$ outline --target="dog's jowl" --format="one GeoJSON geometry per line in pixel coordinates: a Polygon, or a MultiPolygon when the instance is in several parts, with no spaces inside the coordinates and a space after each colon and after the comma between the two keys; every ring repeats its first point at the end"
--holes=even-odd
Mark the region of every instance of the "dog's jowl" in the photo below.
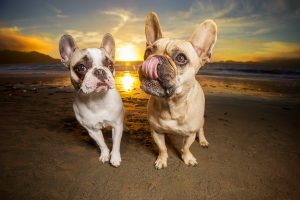
{"type": "Polygon", "coordinates": [[[75,115],[80,124],[87,130],[89,134],[95,141],[99,147],[101,152],[99,159],[102,162],[110,161],[113,166],[117,167],[121,164],[120,146],[123,129],[124,113],[122,100],[118,92],[115,87],[114,74],[114,67],[115,43],[113,38],[110,34],[106,34],[102,40],[101,48],[94,48],[78,49],[74,40],[70,35],[63,35],[60,40],[59,47],[62,63],[69,68],[71,81],[76,90],[76,95],[73,104],[75,115]],[[107,126],[112,126],[112,135],[113,145],[111,153],[105,142],[101,129],[107,126]]]}
{"type": "Polygon", "coordinates": [[[210,20],[206,20],[199,25],[188,40],[184,40],[163,38],[159,20],[156,13],[148,13],[145,23],[145,31],[147,43],[142,66],[139,69],[139,76],[141,83],[141,88],[151,96],[148,102],[148,118],[152,136],[159,149],[159,154],[155,163],[155,167],[159,169],[167,167],[167,160],[168,156],[165,141],[165,134],[175,134],[183,136],[183,145],[181,151],[181,156],[185,164],[193,166],[197,164],[196,158],[192,154],[189,149],[198,134],[199,140],[201,146],[207,147],[208,143],[204,135],[203,127],[204,125],[204,114],[205,100],[203,91],[195,76],[198,71],[205,63],[209,61],[212,55],[212,51],[217,39],[217,27],[214,21],[210,20]]]}

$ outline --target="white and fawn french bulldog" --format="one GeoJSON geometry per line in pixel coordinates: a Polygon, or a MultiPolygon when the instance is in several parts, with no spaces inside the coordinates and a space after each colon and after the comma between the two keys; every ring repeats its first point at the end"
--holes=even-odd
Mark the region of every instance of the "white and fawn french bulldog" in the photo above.
{"type": "Polygon", "coordinates": [[[189,149],[198,133],[200,145],[207,148],[208,143],[204,135],[204,114],[205,100],[203,91],[195,76],[201,66],[208,62],[211,57],[213,47],[217,39],[217,26],[213,20],[207,20],[200,24],[193,33],[189,40],[183,40],[163,38],[159,21],[157,14],[152,12],[148,14],[145,23],[146,47],[143,64],[139,69],[139,76],[141,83],[141,88],[147,93],[151,95],[148,104],[148,118],[152,136],[159,149],[159,154],[155,163],[156,170],[167,167],[167,160],[168,156],[165,141],[165,134],[177,134],[184,137],[181,152],[181,156],[185,164],[193,166],[197,164],[196,160],[189,149]]]}
{"type": "Polygon", "coordinates": [[[113,38],[110,34],[106,34],[102,40],[101,48],[93,48],[79,49],[76,45],[74,39],[69,35],[63,35],[60,40],[59,45],[59,49],[62,63],[69,68],[71,81],[76,90],[76,95],[73,104],[75,115],[78,121],[88,132],[91,138],[93,138],[101,150],[99,160],[103,162],[110,161],[113,166],[117,167],[121,164],[120,146],[123,130],[124,112],[122,100],[118,92],[115,87],[114,74],[114,65],[115,43],[113,38]],[[101,129],[107,126],[112,126],[112,135],[113,145],[111,153],[105,142],[101,129]]]}

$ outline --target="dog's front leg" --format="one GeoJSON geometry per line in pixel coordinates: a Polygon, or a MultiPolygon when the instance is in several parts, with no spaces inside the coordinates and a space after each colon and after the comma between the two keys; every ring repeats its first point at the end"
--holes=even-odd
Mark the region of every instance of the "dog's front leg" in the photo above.
{"type": "Polygon", "coordinates": [[[110,163],[114,166],[117,167],[119,166],[121,162],[120,147],[121,140],[123,131],[123,125],[122,123],[118,125],[117,124],[114,128],[113,126],[112,133],[113,147],[112,147],[110,163]]]}
{"type": "Polygon", "coordinates": [[[100,161],[104,163],[109,160],[110,155],[109,154],[109,150],[106,144],[101,130],[97,131],[98,132],[91,130],[88,131],[91,138],[93,138],[98,145],[100,149],[101,153],[99,159],[100,161]]]}
{"type": "Polygon", "coordinates": [[[189,149],[193,142],[195,141],[196,133],[194,133],[184,138],[183,142],[183,146],[181,150],[182,154],[182,158],[185,164],[187,165],[196,166],[194,165],[198,164],[195,157],[192,154],[189,149]]]}
{"type": "Polygon", "coordinates": [[[165,134],[159,134],[157,133],[153,130],[151,130],[151,133],[154,140],[157,145],[159,150],[159,154],[156,161],[155,162],[155,168],[157,169],[161,169],[167,167],[167,160],[168,156],[167,149],[165,143],[165,134]]]}

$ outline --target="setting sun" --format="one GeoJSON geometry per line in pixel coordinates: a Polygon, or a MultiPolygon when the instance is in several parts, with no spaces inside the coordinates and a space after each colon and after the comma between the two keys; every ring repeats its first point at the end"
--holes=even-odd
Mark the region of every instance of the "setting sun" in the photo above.
{"type": "Polygon", "coordinates": [[[117,54],[116,59],[122,61],[134,61],[138,59],[137,56],[137,54],[135,50],[134,49],[133,45],[128,45],[118,48],[117,49],[117,54]]]}

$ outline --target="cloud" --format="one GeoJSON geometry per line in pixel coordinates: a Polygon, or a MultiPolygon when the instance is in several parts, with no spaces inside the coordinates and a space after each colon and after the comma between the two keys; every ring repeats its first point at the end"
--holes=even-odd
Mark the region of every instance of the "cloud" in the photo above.
{"type": "Polygon", "coordinates": [[[95,29],[92,31],[84,31],[77,28],[64,30],[64,32],[70,34],[75,40],[79,48],[83,48],[94,47],[99,48],[100,46],[103,35],[107,32],[111,33],[115,39],[117,51],[120,47],[121,48],[129,47],[136,52],[138,59],[142,59],[145,45],[144,26],[144,18],[140,18],[135,15],[132,11],[123,9],[116,8],[114,9],[107,9],[104,11],[98,11],[96,14],[97,17],[106,19],[105,24],[105,29],[95,29]]]}
{"type": "Polygon", "coordinates": [[[93,31],[87,32],[77,31],[79,30],[68,29],[70,30],[66,30],[65,32],[71,35],[74,39],[76,43],[79,47],[79,48],[83,48],[92,47],[99,48],[104,34],[105,33],[93,31]]]}
{"type": "Polygon", "coordinates": [[[56,17],[59,18],[68,18],[68,16],[67,15],[57,14],[56,13],[56,17]]]}
{"type": "Polygon", "coordinates": [[[198,24],[202,20],[209,18],[213,19],[217,22],[221,34],[231,35],[232,37],[241,36],[241,32],[245,36],[262,35],[270,32],[270,30],[275,29],[281,24],[281,28],[285,28],[288,24],[292,23],[291,20],[295,20],[299,23],[300,4],[293,0],[283,1],[285,0],[267,0],[262,2],[258,0],[248,1],[250,0],[228,0],[224,1],[210,0],[203,0],[201,1],[196,1],[191,5],[189,9],[177,12],[176,15],[171,17],[170,21],[176,20],[177,27],[185,26],[185,24],[198,24]],[[239,35],[235,35],[236,32],[239,35]]]}
{"type": "Polygon", "coordinates": [[[221,2],[215,3],[212,1],[195,1],[187,11],[180,11],[176,14],[179,14],[177,15],[183,18],[188,19],[192,17],[198,16],[205,15],[209,13],[211,18],[220,18],[231,12],[236,8],[236,4],[234,1],[230,1],[225,4],[219,3],[221,2]]]}
{"type": "Polygon", "coordinates": [[[253,53],[254,57],[259,60],[265,59],[276,58],[300,58],[300,48],[299,44],[283,42],[279,41],[269,41],[271,42],[266,42],[262,43],[261,47],[253,53]]]}
{"type": "Polygon", "coordinates": [[[144,19],[138,18],[131,12],[131,11],[123,9],[115,9],[111,10],[108,10],[100,12],[111,16],[117,17],[119,21],[118,22],[116,26],[112,29],[113,34],[114,33],[118,31],[123,27],[125,26],[127,22],[137,22],[142,20],[144,19]]]}
{"type": "Polygon", "coordinates": [[[259,29],[251,34],[255,35],[259,35],[268,33],[272,31],[272,29],[268,28],[263,28],[259,29]]]}
{"type": "Polygon", "coordinates": [[[257,61],[278,58],[278,59],[285,58],[300,58],[300,47],[298,43],[293,43],[278,41],[268,41],[253,39],[249,40],[231,39],[220,39],[217,43],[215,48],[213,52],[213,61],[227,60],[246,61],[257,61]]]}
{"type": "Polygon", "coordinates": [[[54,51],[53,42],[50,38],[30,35],[23,35],[18,27],[0,27],[0,48],[1,50],[5,49],[23,51],[37,51],[48,54],[54,51]]]}
{"type": "Polygon", "coordinates": [[[143,53],[145,45],[144,26],[144,24],[145,16],[141,17],[135,16],[137,15],[130,10],[121,9],[117,8],[100,12],[105,15],[108,15],[110,23],[113,25],[111,30],[110,32],[112,33],[116,40],[117,48],[123,48],[121,47],[131,46],[132,49],[136,51],[138,59],[143,59],[143,53]]]}
{"type": "Polygon", "coordinates": [[[131,13],[125,10],[113,10],[111,11],[105,11],[103,12],[104,14],[113,16],[118,17],[119,21],[117,24],[112,30],[113,33],[116,32],[125,25],[129,18],[131,13]]]}
{"type": "Polygon", "coordinates": [[[63,14],[62,10],[59,9],[53,6],[52,5],[53,10],[55,13],[55,17],[58,18],[67,18],[70,16],[63,14]]]}

